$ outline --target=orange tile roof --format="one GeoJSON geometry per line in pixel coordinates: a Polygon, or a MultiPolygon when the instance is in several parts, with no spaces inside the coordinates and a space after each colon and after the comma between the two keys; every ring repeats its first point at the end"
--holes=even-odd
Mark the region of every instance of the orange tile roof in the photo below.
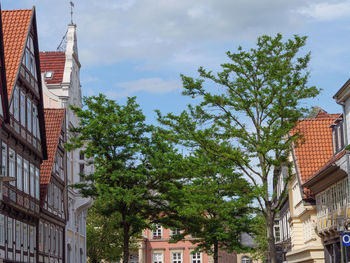
{"type": "Polygon", "coordinates": [[[311,118],[300,120],[292,132],[292,134],[298,131],[303,137],[298,146],[294,149],[296,160],[298,170],[300,174],[302,184],[309,180],[316,172],[328,162],[333,155],[332,134],[332,130],[330,126],[337,118],[341,117],[341,114],[331,114],[321,111],[315,118],[311,118]]]}
{"type": "Polygon", "coordinates": [[[53,74],[52,78],[45,78],[45,82],[48,84],[57,84],[62,82],[65,64],[66,57],[64,52],[56,51],[58,52],[40,52],[40,59],[41,73],[49,71],[53,72],[53,74]]]}
{"type": "Polygon", "coordinates": [[[44,200],[45,194],[46,196],[47,186],[50,181],[51,176],[58,145],[59,141],[60,134],[62,127],[65,114],[65,109],[44,109],[46,129],[47,143],[48,159],[43,161],[40,167],[40,190],[41,200],[44,200]]]}
{"type": "Polygon", "coordinates": [[[8,10],[2,11],[3,34],[4,42],[5,63],[7,83],[7,89],[8,97],[10,97],[12,89],[14,86],[16,77],[19,67],[24,48],[26,43],[25,42],[30,28],[31,20],[33,13],[33,9],[29,10],[8,10]]]}

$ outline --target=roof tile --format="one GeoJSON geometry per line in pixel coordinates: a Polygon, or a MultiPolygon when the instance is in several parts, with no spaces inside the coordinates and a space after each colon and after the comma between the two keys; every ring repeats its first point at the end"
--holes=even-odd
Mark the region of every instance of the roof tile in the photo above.
{"type": "Polygon", "coordinates": [[[301,178],[302,184],[309,180],[315,173],[317,171],[326,164],[333,155],[332,134],[332,130],[330,126],[337,118],[341,117],[341,114],[329,114],[325,112],[320,112],[315,118],[301,119],[291,133],[299,132],[303,136],[301,140],[294,150],[295,152],[296,161],[301,178]]]}
{"type": "Polygon", "coordinates": [[[45,72],[49,71],[53,72],[53,74],[52,78],[45,78],[45,82],[48,84],[57,84],[62,82],[63,80],[63,76],[65,64],[66,56],[65,58],[65,53],[60,51],[56,51],[58,52],[40,52],[40,60],[41,72],[45,72]]]}
{"type": "Polygon", "coordinates": [[[5,63],[7,83],[7,89],[8,97],[10,97],[12,89],[14,86],[16,77],[25,45],[25,43],[28,32],[33,10],[29,9],[24,10],[6,10],[2,11],[3,34],[4,42],[5,63]]]}

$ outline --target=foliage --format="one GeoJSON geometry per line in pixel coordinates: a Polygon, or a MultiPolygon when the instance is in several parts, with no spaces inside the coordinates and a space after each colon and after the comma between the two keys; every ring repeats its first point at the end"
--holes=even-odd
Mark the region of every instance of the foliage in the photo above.
{"type": "Polygon", "coordinates": [[[101,261],[116,262],[120,260],[122,256],[122,247],[123,241],[121,237],[122,230],[120,227],[120,219],[118,214],[109,216],[104,216],[99,214],[98,207],[98,202],[95,202],[94,206],[89,209],[87,217],[86,225],[87,243],[87,255],[90,263],[100,263],[101,261]]]}
{"type": "MultiPolygon", "coordinates": [[[[276,263],[276,252],[274,244],[273,227],[274,221],[278,208],[285,197],[286,188],[281,195],[277,195],[275,189],[283,166],[290,168],[289,157],[291,147],[300,136],[297,132],[292,137],[289,133],[299,119],[308,112],[308,108],[303,103],[304,99],[313,98],[319,93],[318,89],[307,84],[309,76],[307,69],[310,58],[310,53],[301,56],[297,55],[306,42],[306,37],[295,36],[287,41],[282,41],[282,37],[279,33],[276,37],[264,36],[259,37],[257,41],[257,47],[245,52],[240,46],[236,53],[226,52],[230,61],[221,65],[222,70],[216,74],[201,67],[199,71],[200,78],[196,79],[182,75],[184,89],[183,94],[192,97],[197,104],[191,105],[179,115],[171,114],[164,116],[158,112],[160,122],[172,131],[168,133],[168,138],[192,149],[199,148],[224,160],[232,162],[232,166],[238,167],[251,182],[257,203],[257,210],[264,216],[267,226],[267,235],[271,261],[276,263]],[[214,85],[204,86],[206,80],[210,80],[214,85]]],[[[291,175],[291,169],[286,169],[290,172],[286,178],[287,182],[291,175]]]]}
{"type": "Polygon", "coordinates": [[[172,183],[176,184],[181,172],[176,170],[181,166],[176,164],[183,158],[175,150],[172,144],[165,143],[159,135],[158,131],[155,127],[145,124],[145,117],[136,102],[136,98],[128,98],[126,105],[122,106],[111,100],[106,99],[104,95],[83,98],[85,108],[71,107],[80,120],[79,126],[71,130],[77,135],[66,145],[67,149],[83,148],[82,153],[88,158],[93,158],[94,172],[89,175],[85,175],[88,183],[77,185],[83,195],[98,198],[100,202],[99,207],[99,213],[107,217],[111,216],[119,218],[120,223],[117,229],[122,229],[121,234],[123,241],[123,262],[127,263],[129,258],[129,244],[133,237],[139,236],[142,230],[150,227],[149,218],[157,216],[166,204],[161,193],[167,190],[172,183]]]}
{"type": "Polygon", "coordinates": [[[161,222],[169,227],[180,229],[182,230],[181,234],[173,236],[173,241],[177,242],[188,236],[192,236],[191,242],[197,244],[197,250],[204,251],[213,256],[214,262],[218,262],[218,252],[219,248],[231,252],[235,251],[238,252],[244,249],[241,245],[240,239],[242,232],[248,232],[252,221],[250,217],[251,212],[250,205],[251,200],[250,193],[250,187],[240,174],[233,171],[232,163],[218,158],[202,151],[196,151],[187,157],[186,167],[185,180],[181,188],[177,188],[168,192],[167,199],[169,202],[168,213],[162,218],[161,222]]]}

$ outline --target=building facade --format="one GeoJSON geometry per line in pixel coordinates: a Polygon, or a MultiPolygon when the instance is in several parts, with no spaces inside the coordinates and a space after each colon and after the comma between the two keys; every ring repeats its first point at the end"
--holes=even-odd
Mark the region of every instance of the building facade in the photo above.
{"type": "Polygon", "coordinates": [[[2,171],[1,180],[1,190],[2,198],[0,208],[0,259],[4,262],[37,262],[38,256],[38,230],[40,214],[40,166],[43,160],[47,158],[47,154],[42,91],[36,23],[35,9],[27,10],[1,11],[1,31],[3,35],[1,39],[1,69],[6,69],[1,74],[2,81],[1,102],[3,121],[1,127],[1,144],[2,148],[1,155],[2,171]]]}
{"type": "Polygon", "coordinates": [[[38,263],[52,262],[59,263],[65,262],[65,229],[67,218],[67,195],[66,152],[63,146],[66,140],[65,109],[45,109],[45,118],[47,139],[48,159],[43,161],[40,170],[40,211],[39,228],[38,263]]]}
{"type": "MultiPolygon", "coordinates": [[[[73,127],[76,127],[79,123],[78,119],[69,107],[71,105],[82,107],[82,101],[80,79],[80,64],[78,54],[76,31],[76,24],[70,24],[66,34],[65,51],[45,52],[40,52],[41,69],[43,82],[44,108],[66,108],[66,121],[67,141],[72,135],[69,130],[73,127]]],[[[86,217],[88,208],[92,205],[92,199],[88,198],[83,198],[75,188],[67,187],[68,197],[68,219],[66,227],[66,243],[65,247],[67,263],[75,263],[86,262],[86,217]]],[[[76,150],[67,153],[67,182],[69,185],[80,182],[84,179],[79,175],[90,173],[93,168],[87,165],[84,156],[80,154],[80,150],[76,150]]]]}
{"type": "MultiPolygon", "coordinates": [[[[166,229],[160,225],[155,225],[153,230],[148,229],[144,230],[143,234],[144,238],[139,245],[139,250],[130,253],[130,263],[209,263],[213,262],[213,257],[204,252],[195,252],[196,245],[191,242],[194,238],[189,236],[182,240],[176,243],[170,242],[172,235],[177,235],[179,230],[166,229]]],[[[223,250],[219,250],[219,263],[237,263],[237,255],[234,253],[228,253],[223,250]]],[[[243,263],[250,263],[249,260],[243,263]]]]}
{"type": "Polygon", "coordinates": [[[289,219],[291,239],[291,249],[286,255],[287,262],[324,262],[324,252],[321,238],[315,230],[317,216],[316,201],[314,192],[305,187],[305,183],[309,181],[328,161],[333,156],[332,143],[332,130],[329,128],[341,114],[329,114],[321,109],[316,116],[312,118],[307,118],[299,121],[292,133],[298,132],[303,136],[292,152],[292,161],[294,165],[293,175],[288,185],[289,195],[289,199],[290,219],[289,219]]]}

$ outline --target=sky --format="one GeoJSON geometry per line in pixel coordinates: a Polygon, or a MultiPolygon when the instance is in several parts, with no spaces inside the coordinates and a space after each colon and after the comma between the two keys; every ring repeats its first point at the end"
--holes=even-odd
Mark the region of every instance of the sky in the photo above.
{"type": "MultiPolygon", "coordinates": [[[[78,49],[81,66],[81,81],[83,95],[88,96],[102,93],[123,104],[127,96],[136,96],[149,122],[154,122],[156,115],[153,110],[158,109],[164,113],[182,111],[191,100],[181,95],[182,87],[180,74],[194,77],[198,76],[197,69],[201,66],[214,71],[220,70],[220,64],[227,62],[226,51],[234,52],[240,44],[245,49],[254,47],[257,37],[264,34],[273,35],[281,32],[286,39],[296,34],[302,36],[308,36],[308,41],[302,52],[311,51],[310,71],[311,75],[309,84],[322,89],[321,94],[316,98],[306,103],[311,106],[319,106],[330,113],[341,113],[341,107],[334,102],[333,96],[349,78],[350,66],[350,0],[290,0],[286,1],[276,0],[116,0],[74,0],[73,21],[77,26],[78,49]]],[[[41,51],[55,51],[66,31],[71,20],[69,0],[0,0],[3,9],[27,9],[35,5],[38,25],[39,47],[41,51]]]]}

